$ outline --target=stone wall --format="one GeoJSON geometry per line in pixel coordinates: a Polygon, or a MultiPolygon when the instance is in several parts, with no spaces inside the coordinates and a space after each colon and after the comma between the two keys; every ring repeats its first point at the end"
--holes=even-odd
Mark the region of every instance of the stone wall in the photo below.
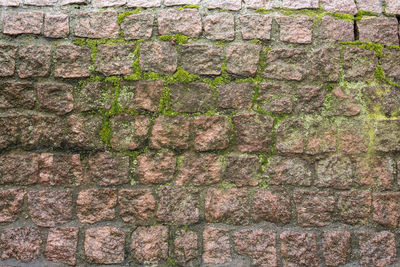
{"type": "Polygon", "coordinates": [[[85,0],[1,0],[0,39],[0,266],[96,266],[106,264],[116,266],[400,266],[400,178],[400,61],[399,32],[400,0],[278,0],[94,0],[90,3],[85,0]]]}

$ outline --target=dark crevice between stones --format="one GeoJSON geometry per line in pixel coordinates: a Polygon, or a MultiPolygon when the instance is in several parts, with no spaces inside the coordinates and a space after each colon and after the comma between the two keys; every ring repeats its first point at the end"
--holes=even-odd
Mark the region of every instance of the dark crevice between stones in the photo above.
{"type": "Polygon", "coordinates": [[[357,24],[358,23],[354,20],[353,24],[354,22],[354,40],[359,40],[359,34],[357,24]]]}

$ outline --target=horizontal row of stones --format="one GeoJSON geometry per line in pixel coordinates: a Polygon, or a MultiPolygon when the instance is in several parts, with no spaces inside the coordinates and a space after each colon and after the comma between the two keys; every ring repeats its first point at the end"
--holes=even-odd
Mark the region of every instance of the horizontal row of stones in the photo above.
{"type": "Polygon", "coordinates": [[[352,233],[343,229],[325,231],[320,234],[313,232],[303,232],[290,229],[283,229],[279,231],[261,227],[257,227],[237,229],[222,225],[205,225],[203,230],[199,232],[183,229],[174,230],[160,225],[138,227],[131,233],[123,229],[108,226],[91,228],[84,230],[74,227],[51,228],[47,234],[34,227],[5,228],[0,235],[0,251],[3,250],[2,259],[13,257],[24,262],[29,262],[39,257],[42,247],[45,258],[49,261],[71,265],[77,265],[77,249],[79,241],[78,232],[83,232],[83,250],[79,258],[84,258],[86,262],[97,264],[121,264],[126,261],[142,263],[155,263],[174,259],[175,263],[184,264],[188,262],[194,262],[213,265],[226,263],[238,266],[272,266],[285,265],[320,266],[324,262],[326,266],[336,266],[356,261],[365,266],[388,266],[396,261],[396,234],[386,231],[377,232],[359,231],[352,233]],[[43,245],[42,236],[46,236],[46,244],[43,245]]]}
{"type": "MultiPolygon", "coordinates": [[[[235,15],[223,12],[202,17],[197,9],[186,9],[182,10],[170,9],[158,11],[158,31],[159,35],[182,34],[194,38],[199,38],[204,30],[204,38],[212,40],[222,40],[231,41],[235,39],[235,27],[241,27],[242,39],[253,39],[270,40],[273,19],[280,26],[280,40],[284,42],[304,44],[311,43],[313,35],[313,18],[306,16],[297,17],[291,16],[251,14],[237,17],[239,23],[235,23],[235,15]]],[[[118,13],[114,11],[94,12],[78,12],[74,20],[74,36],[89,38],[118,38],[121,29],[126,40],[147,39],[152,37],[155,20],[154,14],[150,12],[127,15],[119,25],[117,21],[118,13]]],[[[23,12],[11,12],[4,12],[4,22],[3,33],[8,35],[31,34],[41,34],[44,23],[43,35],[47,37],[54,38],[63,38],[70,35],[70,23],[68,14],[56,13],[44,13],[39,11],[23,12]]],[[[388,45],[399,45],[398,32],[398,20],[393,17],[364,17],[356,23],[359,34],[359,40],[364,41],[378,42],[388,45]]],[[[340,41],[354,41],[354,22],[334,18],[330,16],[324,16],[321,25],[322,38],[340,41]]]]}

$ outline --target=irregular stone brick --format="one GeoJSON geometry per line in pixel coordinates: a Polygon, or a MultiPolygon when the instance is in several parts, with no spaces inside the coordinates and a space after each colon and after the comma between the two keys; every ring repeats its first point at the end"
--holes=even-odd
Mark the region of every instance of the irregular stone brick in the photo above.
{"type": "Polygon", "coordinates": [[[395,82],[398,83],[400,82],[400,68],[399,64],[400,60],[400,51],[396,50],[383,49],[383,54],[381,58],[381,62],[382,68],[385,74],[385,76],[389,78],[395,82]]]}
{"type": "Polygon", "coordinates": [[[385,2],[386,6],[385,11],[387,14],[393,14],[400,15],[400,3],[398,1],[394,0],[386,0],[385,2]]]}
{"type": "Polygon", "coordinates": [[[170,74],[174,73],[177,67],[177,52],[175,47],[171,43],[163,42],[146,42],[140,44],[140,54],[139,59],[140,63],[140,67],[142,71],[153,72],[157,72],[163,74],[170,74]]]}
{"type": "Polygon", "coordinates": [[[384,226],[394,228],[398,227],[400,215],[400,193],[374,193],[373,196],[373,220],[378,223],[384,226]]]}
{"type": "Polygon", "coordinates": [[[181,34],[192,37],[199,37],[202,31],[202,26],[201,17],[197,9],[185,9],[181,10],[169,9],[165,9],[158,12],[158,30],[159,34],[163,35],[174,34],[181,34]]]}
{"type": "MultiPolygon", "coordinates": [[[[382,13],[382,6],[381,1],[377,0],[357,0],[356,3],[358,10],[373,12],[378,13],[382,13]]],[[[388,12],[388,2],[390,2],[390,0],[388,1],[386,1],[386,12],[388,12]]]]}
{"type": "Polygon", "coordinates": [[[78,12],[76,15],[75,27],[74,32],[75,36],[79,37],[96,38],[114,38],[118,37],[119,31],[119,26],[117,22],[117,12],[113,11],[100,11],[102,12],[94,11],[86,11],[82,12],[78,12]]]}
{"type": "Polygon", "coordinates": [[[54,38],[63,38],[68,36],[70,32],[69,25],[69,18],[68,14],[56,13],[47,13],[45,14],[44,23],[44,28],[43,33],[45,37],[54,38]]]}
{"type": "Polygon", "coordinates": [[[211,226],[205,226],[203,233],[203,241],[204,251],[202,257],[204,264],[221,264],[232,261],[231,252],[231,248],[229,238],[228,230],[211,226]]]}
{"type": "Polygon", "coordinates": [[[252,104],[252,100],[254,93],[254,85],[245,81],[244,83],[231,83],[219,86],[218,89],[218,99],[219,107],[225,109],[250,109],[252,104]]]}
{"type": "Polygon", "coordinates": [[[147,8],[154,7],[159,7],[161,4],[161,0],[127,0],[127,6],[130,7],[143,7],[147,8]]]}
{"type": "Polygon", "coordinates": [[[357,98],[358,90],[351,90],[354,88],[337,87],[332,90],[331,95],[332,97],[330,101],[326,106],[327,108],[330,104],[331,110],[328,111],[328,116],[355,116],[360,114],[361,110],[360,106],[361,106],[360,102],[357,98]]]}
{"type": "Polygon", "coordinates": [[[190,144],[190,139],[191,119],[186,117],[176,116],[178,117],[173,117],[161,116],[156,119],[153,126],[151,135],[150,146],[156,149],[164,148],[168,148],[180,150],[188,149],[190,144]]]}
{"type": "MultiPolygon", "coordinates": [[[[220,13],[207,16],[203,18],[203,23],[205,35],[206,38],[212,40],[223,40],[230,41],[234,40],[235,36],[235,27],[234,16],[231,14],[223,12],[225,13],[220,13]]],[[[222,2],[218,0],[218,2],[222,2]]]]}
{"type": "Polygon", "coordinates": [[[117,203],[117,193],[116,189],[90,189],[79,192],[79,194],[76,203],[77,215],[81,223],[86,223],[93,224],[93,223],[105,220],[113,220],[115,217],[115,207],[117,203]]]}
{"type": "MultiPolygon", "coordinates": [[[[295,113],[310,113],[315,112],[320,113],[320,110],[323,106],[325,99],[325,88],[320,85],[307,85],[303,86],[299,86],[296,91],[297,95],[297,104],[294,108],[295,113]]],[[[314,73],[318,73],[316,70],[314,73]]],[[[321,69],[321,73],[323,72],[321,69]]],[[[330,73],[333,74],[334,72],[330,73]]],[[[316,74],[319,75],[321,74],[316,74]]]]}
{"type": "Polygon", "coordinates": [[[400,121],[396,120],[377,120],[376,130],[374,138],[375,146],[377,151],[384,152],[391,152],[400,150],[400,141],[398,138],[400,130],[400,121]]]}
{"type": "Polygon", "coordinates": [[[244,3],[247,8],[252,9],[259,9],[261,8],[266,9],[270,9],[275,6],[273,2],[273,0],[244,0],[244,3]]]}
{"type": "Polygon", "coordinates": [[[196,151],[201,151],[201,152],[213,150],[220,150],[224,149],[228,147],[229,140],[231,131],[228,120],[225,116],[216,116],[212,117],[206,116],[199,116],[194,118],[193,122],[194,136],[194,147],[196,151]]]}
{"type": "Polygon", "coordinates": [[[290,223],[291,218],[291,207],[290,200],[286,191],[279,191],[275,192],[261,189],[258,189],[253,197],[252,202],[252,215],[255,222],[265,221],[270,222],[281,225],[290,223]]]}
{"type": "Polygon", "coordinates": [[[21,62],[18,68],[18,74],[20,78],[41,77],[48,76],[50,72],[50,61],[51,53],[50,46],[38,45],[29,45],[19,50],[19,55],[21,62]]]}
{"type": "Polygon", "coordinates": [[[267,180],[273,185],[289,185],[310,186],[312,179],[312,173],[306,161],[302,159],[298,158],[287,158],[279,156],[274,156],[269,159],[269,164],[266,169],[265,174],[267,180]]]}
{"type": "Polygon", "coordinates": [[[267,231],[263,229],[244,229],[239,231],[238,231],[233,234],[233,240],[235,247],[236,251],[241,255],[245,255],[251,258],[253,265],[262,266],[266,266],[277,267],[276,237],[276,231],[267,231]]]}
{"type": "Polygon", "coordinates": [[[20,136],[19,132],[18,119],[18,115],[17,115],[13,113],[1,113],[0,116],[0,149],[3,149],[13,145],[17,144],[18,140],[20,136]]]}
{"type": "Polygon", "coordinates": [[[368,152],[369,138],[367,131],[365,131],[366,127],[366,123],[358,120],[343,120],[338,126],[338,143],[340,150],[347,154],[351,155],[368,152]]]}
{"type": "Polygon", "coordinates": [[[398,45],[399,43],[398,30],[399,32],[399,26],[398,22],[396,18],[370,17],[365,17],[358,21],[357,22],[357,27],[359,35],[359,41],[381,43],[385,45],[398,45]]]}
{"type": "Polygon", "coordinates": [[[378,61],[373,51],[367,50],[362,49],[357,47],[347,46],[344,53],[344,66],[343,64],[344,72],[344,76],[346,80],[353,81],[359,81],[361,80],[366,81],[373,80],[375,76],[375,72],[378,61]]]}
{"type": "Polygon", "coordinates": [[[148,152],[137,157],[137,161],[136,176],[141,183],[148,184],[159,184],[168,182],[172,179],[176,168],[176,159],[174,154],[166,151],[161,152],[156,154],[148,152]]]}
{"type": "Polygon", "coordinates": [[[368,157],[358,158],[356,161],[356,173],[357,181],[359,184],[373,188],[384,189],[391,189],[394,179],[394,175],[393,160],[389,157],[377,156],[372,157],[368,157]]]}
{"type": "Polygon", "coordinates": [[[257,45],[249,44],[232,44],[227,47],[226,55],[227,59],[226,68],[227,72],[238,75],[245,76],[253,76],[256,74],[259,61],[259,57],[261,49],[261,46],[257,45]]]}
{"type": "Polygon", "coordinates": [[[163,91],[164,86],[162,81],[128,81],[120,83],[120,92],[118,102],[123,108],[130,110],[144,110],[154,112],[158,111],[159,105],[163,91]]]}
{"type": "Polygon", "coordinates": [[[24,5],[37,6],[54,6],[57,2],[57,0],[23,0],[24,4],[24,5]]]}
{"type": "Polygon", "coordinates": [[[183,229],[179,230],[175,233],[174,246],[174,254],[178,262],[178,263],[183,264],[198,257],[198,237],[196,233],[191,231],[187,231],[183,229]]]}
{"type": "Polygon", "coordinates": [[[185,84],[177,83],[170,86],[171,107],[174,111],[181,112],[192,113],[201,112],[203,113],[209,110],[214,109],[216,102],[214,98],[213,92],[207,83],[203,83],[195,82],[196,83],[185,84]]]}
{"type": "Polygon", "coordinates": [[[200,216],[200,212],[198,207],[199,201],[197,196],[199,193],[199,191],[195,189],[191,190],[180,188],[166,187],[160,188],[158,195],[159,200],[158,207],[156,215],[158,221],[169,224],[176,225],[188,225],[193,224],[199,221],[200,216]]]}
{"type": "Polygon", "coordinates": [[[155,207],[156,203],[155,199],[152,193],[149,189],[132,189],[134,190],[126,189],[119,190],[118,200],[120,207],[120,215],[123,221],[129,223],[133,223],[144,222],[150,219],[154,216],[155,207]]]}
{"type": "Polygon", "coordinates": [[[355,3],[354,0],[337,0],[333,1],[329,0],[321,0],[320,3],[321,4],[323,9],[329,12],[346,13],[355,15],[358,11],[355,3]]]}
{"type": "Polygon", "coordinates": [[[320,121],[311,121],[309,125],[307,125],[306,139],[305,150],[306,154],[314,155],[331,152],[336,152],[336,124],[332,123],[320,121]]]}
{"type": "Polygon", "coordinates": [[[200,2],[200,0],[164,0],[164,4],[167,6],[184,5],[198,5],[200,2]]]}
{"type": "Polygon", "coordinates": [[[102,73],[106,76],[119,75],[130,75],[133,71],[132,64],[135,59],[134,52],[136,45],[134,44],[128,44],[126,45],[99,45],[95,63],[94,65],[95,71],[102,73]]]}
{"type": "Polygon", "coordinates": [[[129,180],[129,157],[130,156],[118,153],[101,152],[96,154],[89,157],[89,168],[88,173],[90,180],[102,186],[118,185],[127,183],[129,180]]]}
{"type": "Polygon", "coordinates": [[[265,78],[281,80],[285,80],[300,81],[304,79],[306,72],[306,68],[303,62],[307,62],[306,54],[305,50],[298,48],[279,48],[270,50],[267,54],[267,58],[266,62],[267,66],[261,75],[265,78]]]}
{"type": "Polygon", "coordinates": [[[224,191],[219,189],[212,188],[207,191],[207,194],[205,200],[205,217],[208,222],[223,222],[228,224],[241,225],[245,225],[249,223],[249,209],[247,197],[247,189],[238,189],[234,188],[225,190],[224,191]]]}
{"type": "Polygon", "coordinates": [[[271,151],[273,144],[273,119],[267,115],[248,113],[236,115],[232,118],[233,125],[235,130],[236,142],[236,146],[237,150],[243,153],[260,152],[266,152],[271,151]]]}
{"type": "Polygon", "coordinates": [[[56,47],[55,57],[56,59],[56,64],[54,72],[54,77],[69,78],[74,78],[87,77],[91,75],[89,69],[91,62],[90,53],[91,53],[89,48],[84,48],[79,46],[71,45],[60,45],[56,47]]]}
{"type": "Polygon", "coordinates": [[[316,164],[316,170],[317,178],[314,184],[318,187],[327,187],[337,189],[348,189],[352,186],[353,182],[353,166],[350,158],[335,154],[325,159],[320,160],[316,164]]]}
{"type": "Polygon", "coordinates": [[[11,11],[9,12],[4,12],[4,18],[3,33],[11,35],[28,34],[41,34],[41,32],[43,21],[43,12],[36,11],[24,12],[17,12],[11,11]]]}
{"type": "Polygon", "coordinates": [[[271,35],[272,23],[272,17],[266,15],[262,15],[248,14],[250,15],[245,15],[238,17],[242,27],[242,39],[246,40],[257,39],[266,40],[270,40],[271,35]]]}
{"type": "Polygon", "coordinates": [[[314,50],[310,59],[311,68],[309,73],[311,80],[315,81],[316,80],[331,82],[337,82],[339,77],[341,56],[340,55],[340,49],[333,47],[327,47],[323,48],[317,49],[314,50]]]}
{"type": "Polygon", "coordinates": [[[284,42],[296,43],[301,44],[307,44],[312,42],[312,30],[313,20],[307,16],[297,17],[292,17],[277,17],[277,21],[280,27],[280,40],[284,42]]]}
{"type": "Polygon", "coordinates": [[[112,136],[110,143],[113,149],[122,151],[125,150],[135,150],[143,147],[147,139],[149,133],[150,123],[150,119],[144,116],[135,116],[127,114],[122,115],[117,115],[112,117],[110,121],[112,136]]]}
{"type": "Polygon", "coordinates": [[[132,234],[131,238],[132,242],[130,247],[133,252],[133,257],[139,262],[156,262],[160,260],[166,260],[168,256],[168,228],[164,226],[158,225],[147,227],[138,227],[132,234]]]}
{"type": "Polygon", "coordinates": [[[40,171],[39,176],[39,180],[40,184],[51,185],[80,185],[83,181],[83,168],[79,154],[62,154],[42,153],[40,156],[39,167],[40,171]]]}
{"type": "Polygon", "coordinates": [[[225,160],[226,162],[226,166],[224,170],[224,174],[225,180],[229,181],[230,183],[234,183],[237,187],[248,186],[254,186],[258,185],[258,172],[260,168],[259,158],[255,155],[251,155],[229,154],[225,160]]]}
{"type": "MultiPolygon", "coordinates": [[[[146,39],[150,39],[152,35],[153,30],[154,18],[154,14],[150,13],[142,13],[140,14],[134,14],[126,16],[121,24],[121,28],[124,34],[124,39],[129,40],[146,39]]],[[[129,2],[131,0],[128,0],[128,4],[129,2]]]]}
{"type": "Polygon", "coordinates": [[[181,47],[181,67],[191,73],[202,75],[217,75],[221,74],[221,70],[223,58],[223,48],[219,46],[203,44],[186,44],[181,47]]]}
{"type": "Polygon", "coordinates": [[[293,109],[294,102],[294,98],[292,90],[285,84],[282,84],[274,82],[262,82],[258,90],[258,96],[257,100],[259,108],[266,111],[266,112],[282,114],[285,113],[291,113],[293,109]]]}
{"type": "Polygon", "coordinates": [[[241,9],[241,0],[210,0],[208,3],[208,9],[218,9],[216,8],[232,10],[236,11],[241,9]]]}
{"type": "Polygon", "coordinates": [[[370,213],[371,203],[371,193],[368,191],[353,191],[349,192],[341,192],[337,193],[338,195],[338,199],[337,204],[338,212],[341,218],[345,223],[352,224],[363,223],[363,224],[367,223],[368,218],[370,213]]]}
{"type": "Polygon", "coordinates": [[[113,88],[109,84],[102,82],[87,82],[80,90],[76,90],[74,98],[75,100],[75,110],[83,112],[86,111],[101,110],[101,109],[109,111],[112,105],[114,98],[113,88]]]}
{"type": "Polygon", "coordinates": [[[99,8],[110,7],[117,7],[125,5],[127,1],[125,0],[94,0],[90,3],[94,4],[92,5],[99,8]]]}
{"type": "Polygon", "coordinates": [[[28,207],[30,216],[32,220],[36,225],[44,227],[52,227],[63,224],[73,219],[72,206],[73,206],[72,199],[72,190],[54,191],[42,190],[40,191],[30,191],[28,194],[28,207]]]}
{"type": "Polygon", "coordinates": [[[188,184],[192,184],[196,186],[205,185],[209,185],[217,183],[221,181],[222,173],[222,164],[221,160],[219,156],[215,154],[199,154],[191,152],[187,152],[181,156],[181,163],[178,159],[178,168],[176,178],[176,186],[182,186],[188,184]]]}
{"type": "Polygon", "coordinates": [[[73,110],[74,104],[73,91],[74,89],[72,85],[64,83],[56,83],[53,82],[49,83],[41,83],[37,84],[37,94],[40,108],[53,112],[59,115],[62,115],[70,112],[73,110]]]}
{"type": "Polygon", "coordinates": [[[85,231],[85,240],[84,244],[85,254],[87,261],[91,263],[104,264],[116,264],[123,263],[125,254],[124,251],[125,237],[125,233],[117,228],[111,227],[99,227],[97,228],[90,228],[85,231]]]}
{"type": "Polygon", "coordinates": [[[10,82],[0,82],[0,108],[16,108],[33,109],[35,105],[35,96],[33,84],[30,82],[10,82]]]}
{"type": "Polygon", "coordinates": [[[83,5],[87,4],[87,0],[61,0],[61,4],[62,6],[76,4],[83,4],[83,5]]]}
{"type": "Polygon", "coordinates": [[[386,231],[376,233],[367,233],[369,232],[360,233],[359,243],[360,249],[360,264],[367,266],[387,266],[396,261],[396,243],[394,234],[386,231]]]}
{"type": "Polygon", "coordinates": [[[78,227],[67,227],[65,228],[54,228],[50,229],[47,239],[47,241],[44,253],[47,260],[58,263],[61,263],[69,265],[76,265],[76,259],[75,254],[77,249],[78,237],[78,227]]]}
{"type": "Polygon", "coordinates": [[[382,84],[375,84],[370,86],[366,86],[362,88],[362,98],[365,102],[368,112],[373,113],[375,112],[382,113],[387,117],[390,117],[397,113],[400,108],[400,97],[397,92],[398,89],[395,86],[381,83],[382,84]]]}
{"type": "Polygon", "coordinates": [[[6,222],[12,222],[18,219],[19,215],[20,215],[25,194],[23,189],[10,189],[6,190],[1,190],[0,193],[0,221],[1,223],[6,222]]]}
{"type": "Polygon", "coordinates": [[[293,199],[296,206],[298,223],[303,226],[324,226],[330,224],[334,210],[335,199],[330,193],[326,192],[317,192],[306,190],[299,189],[294,191],[293,199]]]}
{"type": "Polygon", "coordinates": [[[71,147],[75,147],[81,149],[97,149],[105,147],[101,140],[100,135],[103,119],[100,115],[71,115],[67,121],[67,129],[68,133],[65,139],[67,146],[71,147]]]}
{"type": "Polygon", "coordinates": [[[322,37],[326,40],[326,39],[336,41],[344,41],[342,42],[354,41],[354,23],[345,20],[337,19],[331,16],[324,16],[322,19],[320,32],[322,33],[322,37]]]}
{"type": "Polygon", "coordinates": [[[283,0],[282,2],[282,6],[283,8],[296,9],[318,9],[319,7],[319,5],[318,0],[283,0]]]}
{"type": "Polygon", "coordinates": [[[23,185],[32,185],[38,182],[39,167],[39,154],[19,151],[15,151],[4,154],[0,156],[0,162],[3,162],[0,166],[0,184],[23,185]]]}
{"type": "Polygon", "coordinates": [[[1,259],[7,259],[13,257],[20,261],[25,262],[29,262],[39,257],[40,250],[42,243],[41,235],[39,229],[35,227],[19,227],[17,228],[9,228],[3,229],[2,233],[0,236],[0,250],[2,250],[1,259]]]}
{"type": "Polygon", "coordinates": [[[350,232],[344,231],[325,231],[323,234],[324,241],[323,244],[323,254],[325,261],[326,266],[335,266],[342,265],[346,264],[349,258],[351,251],[350,236],[350,232]]]}
{"type": "Polygon", "coordinates": [[[319,266],[319,259],[317,253],[317,248],[316,235],[313,233],[304,233],[298,232],[286,231],[280,234],[281,251],[283,264],[286,266],[319,266]]]}
{"type": "Polygon", "coordinates": [[[15,63],[16,57],[17,47],[13,45],[1,44],[0,45],[0,77],[12,76],[14,74],[15,68],[15,63]]]}
{"type": "Polygon", "coordinates": [[[0,6],[9,6],[18,7],[20,5],[19,0],[1,0],[0,2],[0,6]]]}

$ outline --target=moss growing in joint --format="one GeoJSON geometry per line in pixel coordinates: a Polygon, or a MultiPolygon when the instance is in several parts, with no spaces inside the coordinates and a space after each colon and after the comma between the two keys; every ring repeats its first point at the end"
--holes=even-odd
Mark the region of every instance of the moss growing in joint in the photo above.
{"type": "Polygon", "coordinates": [[[179,67],[178,67],[176,72],[171,76],[166,76],[164,79],[165,82],[168,86],[168,84],[181,83],[187,84],[193,82],[194,82],[200,79],[201,78],[197,75],[189,73],[181,68],[179,67]]]}
{"type": "Polygon", "coordinates": [[[111,128],[110,121],[108,116],[107,115],[104,119],[101,130],[100,131],[100,136],[102,141],[108,146],[110,145],[110,142],[112,137],[112,133],[111,128]]]}
{"type": "Polygon", "coordinates": [[[178,10],[181,10],[189,8],[199,9],[199,5],[190,4],[188,5],[184,5],[184,6],[179,8],[178,10]]]}
{"type": "Polygon", "coordinates": [[[135,14],[138,14],[143,10],[139,7],[134,10],[132,11],[126,11],[119,14],[118,13],[118,18],[117,20],[118,24],[122,24],[122,23],[127,16],[135,14]]]}
{"type": "Polygon", "coordinates": [[[188,43],[189,39],[189,37],[185,35],[179,34],[176,34],[172,35],[162,35],[157,38],[161,41],[167,41],[177,43],[175,44],[180,45],[188,43]]]}
{"type": "Polygon", "coordinates": [[[372,51],[374,51],[376,55],[378,58],[382,57],[384,45],[379,43],[368,42],[356,41],[352,41],[348,42],[340,42],[340,44],[345,45],[351,45],[356,46],[360,48],[372,51]]]}

